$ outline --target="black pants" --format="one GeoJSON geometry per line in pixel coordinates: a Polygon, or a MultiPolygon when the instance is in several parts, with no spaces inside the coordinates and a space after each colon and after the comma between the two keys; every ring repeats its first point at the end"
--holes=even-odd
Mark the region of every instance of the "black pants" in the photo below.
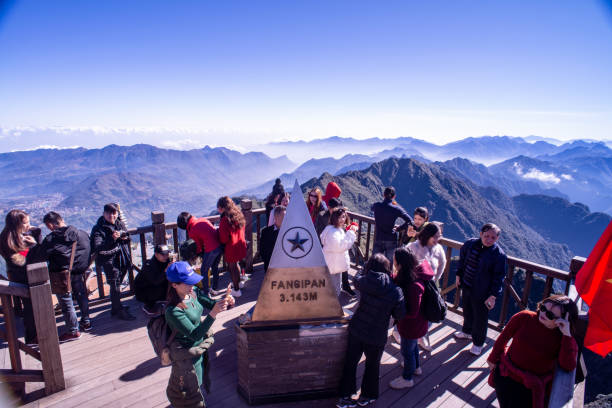
{"type": "Polygon", "coordinates": [[[376,399],[379,395],[379,373],[380,363],[385,346],[378,346],[364,343],[356,337],[349,333],[347,349],[343,372],[340,384],[340,397],[347,397],[356,393],[356,373],[358,364],[362,354],[365,354],[365,370],[363,376],[361,387],[361,396],[376,399]]]}
{"type": "Polygon", "coordinates": [[[527,408],[532,407],[532,392],[521,383],[518,382],[509,377],[503,376],[500,373],[498,364],[494,372],[495,387],[497,398],[501,408],[527,408]]]}
{"type": "Polygon", "coordinates": [[[478,297],[472,296],[471,288],[463,287],[462,292],[464,320],[462,331],[467,334],[471,334],[472,338],[473,344],[477,346],[482,346],[486,340],[486,336],[488,323],[488,316],[489,310],[485,305],[485,300],[478,297]]]}
{"type": "Polygon", "coordinates": [[[115,255],[110,259],[102,263],[103,270],[106,277],[106,280],[110,288],[111,309],[111,313],[117,313],[122,309],[120,298],[121,271],[119,267],[118,255],[115,255]]]}

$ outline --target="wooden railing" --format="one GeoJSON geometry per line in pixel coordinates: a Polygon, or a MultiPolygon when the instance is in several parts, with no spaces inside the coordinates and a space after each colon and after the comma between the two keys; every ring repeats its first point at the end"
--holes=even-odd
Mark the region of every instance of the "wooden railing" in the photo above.
{"type": "MultiPolygon", "coordinates": [[[[520,310],[527,309],[535,274],[541,274],[545,279],[545,286],[540,300],[549,296],[552,292],[554,280],[562,281],[565,294],[569,294],[571,284],[581,266],[586,260],[581,257],[573,257],[569,271],[562,270],[511,256],[508,256],[508,271],[503,283],[503,292],[501,300],[501,306],[499,314],[491,327],[497,330],[502,330],[508,319],[510,302],[513,301],[520,310]],[[520,294],[513,285],[513,279],[519,270],[524,271],[525,275],[524,286],[520,294]]],[[[439,242],[444,247],[447,261],[445,269],[440,281],[440,291],[443,296],[455,291],[451,307],[458,313],[462,313],[459,305],[461,293],[454,281],[450,281],[450,275],[453,256],[453,251],[459,251],[464,243],[442,237],[439,242]]],[[[375,235],[375,222],[374,218],[355,213],[349,212],[351,219],[359,225],[357,245],[359,251],[355,266],[367,260],[371,254],[375,235]]]]}
{"type": "Polygon", "coordinates": [[[27,266],[28,285],[7,281],[0,281],[0,296],[5,324],[5,331],[0,331],[0,337],[8,344],[11,369],[0,369],[0,378],[5,382],[10,383],[14,391],[18,394],[23,394],[26,382],[44,382],[46,395],[65,389],[65,383],[55,316],[53,312],[49,275],[46,263],[38,263],[27,266]],[[38,342],[38,349],[26,344],[18,340],[13,303],[13,297],[31,300],[38,342]],[[42,365],[42,370],[23,369],[20,351],[25,353],[40,361],[42,365]]]}
{"type": "MultiPolygon", "coordinates": [[[[48,273],[46,264],[28,265],[29,286],[7,281],[0,281],[0,293],[6,325],[6,332],[0,334],[3,339],[8,342],[12,369],[1,370],[0,374],[6,382],[13,383],[17,390],[23,390],[24,382],[35,381],[44,381],[46,393],[52,393],[65,388],[57,331],[53,309],[48,273]],[[18,296],[32,299],[40,349],[37,350],[17,340],[11,296],[18,296]],[[26,370],[22,368],[19,351],[25,352],[42,362],[43,370],[26,370]]],[[[545,284],[541,299],[550,295],[553,289],[553,283],[556,279],[564,284],[564,293],[569,294],[571,282],[586,259],[577,257],[572,260],[569,272],[510,256],[508,256],[508,271],[503,284],[503,293],[499,315],[489,326],[500,331],[507,321],[510,303],[513,302],[520,310],[528,307],[534,275],[538,274],[544,276],[545,284]],[[524,271],[525,277],[522,291],[517,291],[512,282],[518,271],[524,271]]],[[[179,246],[178,228],[176,222],[166,223],[164,212],[154,211],[151,214],[151,225],[129,229],[129,236],[137,236],[140,244],[140,256],[143,264],[149,255],[147,251],[147,243],[155,244],[167,244],[169,239],[177,253],[179,246]],[[147,239],[147,235],[151,235],[151,240],[147,239]]],[[[267,224],[264,208],[253,209],[251,200],[241,200],[241,206],[246,222],[245,236],[248,242],[247,256],[244,262],[247,271],[252,272],[257,252],[262,230],[267,224]]],[[[354,266],[360,268],[371,255],[375,233],[375,219],[358,213],[349,212],[350,219],[358,223],[358,235],[353,258],[354,266]]],[[[452,261],[454,252],[460,250],[463,243],[445,238],[441,238],[439,243],[445,247],[447,262],[440,284],[441,292],[445,297],[455,290],[453,299],[448,304],[458,313],[462,313],[459,306],[460,290],[450,278],[452,261]]],[[[106,301],[101,268],[96,265],[99,298],[89,304],[106,301]]],[[[122,296],[133,295],[134,270],[141,271],[135,264],[128,272],[130,290],[122,292],[122,296]]],[[[219,215],[207,217],[213,224],[219,222],[219,215]]]]}

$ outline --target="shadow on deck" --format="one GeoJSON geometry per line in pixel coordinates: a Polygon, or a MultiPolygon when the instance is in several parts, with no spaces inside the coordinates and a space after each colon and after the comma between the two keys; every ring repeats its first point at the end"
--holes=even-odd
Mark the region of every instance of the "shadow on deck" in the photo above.
{"type": "MultiPolygon", "coordinates": [[[[60,345],[67,389],[45,397],[42,383],[27,383],[27,407],[75,407],[85,403],[87,407],[169,407],[165,393],[170,367],[160,367],[146,333],[146,317],[140,311],[140,304],[130,297],[123,301],[139,316],[136,321],[126,322],[110,318],[109,302],[92,307],[93,331],[84,334],[80,340],[60,345]]],[[[449,311],[446,322],[431,326],[430,338],[435,350],[431,353],[421,352],[423,375],[415,377],[415,387],[397,392],[387,387],[390,381],[401,374],[399,346],[390,338],[381,362],[380,397],[373,406],[380,407],[458,407],[467,406],[482,407],[496,404],[494,390],[487,385],[488,369],[486,365],[486,357],[498,333],[491,330],[483,354],[478,357],[469,354],[469,342],[455,340],[452,333],[460,327],[462,317],[449,311]]],[[[209,407],[244,407],[248,406],[237,392],[236,347],[234,326],[236,318],[254,305],[263,274],[259,267],[247,283],[235,308],[221,315],[214,324],[215,342],[211,354],[212,393],[205,398],[209,407]]],[[[333,407],[336,399],[265,405],[261,407],[333,407]]],[[[10,367],[7,349],[0,349],[0,362],[3,367],[10,367]]],[[[23,368],[40,368],[40,364],[26,355],[23,368]]],[[[343,306],[353,308],[357,305],[343,293],[341,299],[343,306]]],[[[363,372],[363,360],[359,366],[358,377],[363,372]]],[[[61,331],[63,327],[61,316],[58,321],[61,331]]],[[[221,284],[227,280],[227,276],[222,276],[221,284]]]]}

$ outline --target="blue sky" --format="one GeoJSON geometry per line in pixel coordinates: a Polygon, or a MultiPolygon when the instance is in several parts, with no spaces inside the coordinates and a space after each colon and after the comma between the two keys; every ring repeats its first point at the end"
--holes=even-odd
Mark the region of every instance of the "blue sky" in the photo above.
{"type": "Polygon", "coordinates": [[[412,136],[440,143],[470,136],[503,134],[517,136],[536,135],[561,139],[583,138],[612,139],[612,1],[388,1],[384,2],[336,1],[0,1],[0,151],[30,148],[41,145],[94,147],[112,143],[128,144],[142,142],[171,147],[210,145],[247,146],[272,140],[321,138],[336,135],[358,138],[412,136]]]}

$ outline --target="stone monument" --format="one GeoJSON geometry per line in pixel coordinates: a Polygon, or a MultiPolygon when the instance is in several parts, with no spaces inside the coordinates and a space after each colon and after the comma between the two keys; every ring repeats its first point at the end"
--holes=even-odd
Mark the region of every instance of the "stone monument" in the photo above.
{"type": "Polygon", "coordinates": [[[237,326],[238,378],[238,392],[251,404],[327,397],[336,395],[342,370],[346,348],[348,322],[336,296],[318,237],[306,206],[301,189],[296,180],[291,199],[276,242],[267,273],[263,281],[251,321],[237,326]]]}

